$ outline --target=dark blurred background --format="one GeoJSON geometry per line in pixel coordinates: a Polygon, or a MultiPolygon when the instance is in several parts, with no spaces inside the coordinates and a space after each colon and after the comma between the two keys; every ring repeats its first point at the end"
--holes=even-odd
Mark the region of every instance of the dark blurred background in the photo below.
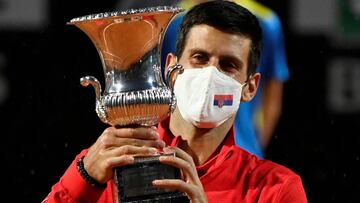
{"type": "MultiPolygon", "coordinates": [[[[95,112],[95,94],[92,88],[84,88],[79,83],[80,76],[93,75],[102,81],[103,75],[100,59],[94,46],[88,37],[77,28],[66,24],[72,18],[88,14],[97,13],[131,6],[130,2],[111,0],[104,1],[30,0],[0,0],[0,78],[1,152],[3,196],[14,200],[10,202],[41,202],[50,190],[51,186],[57,181],[78,152],[93,143],[106,126],[100,121],[95,112]]],[[[261,0],[262,3],[275,10],[281,18],[285,33],[287,54],[291,77],[285,86],[284,109],[274,137],[267,151],[267,158],[290,168],[301,175],[310,202],[359,202],[360,181],[360,43],[360,1],[354,0],[281,0],[275,1],[261,0]]]]}

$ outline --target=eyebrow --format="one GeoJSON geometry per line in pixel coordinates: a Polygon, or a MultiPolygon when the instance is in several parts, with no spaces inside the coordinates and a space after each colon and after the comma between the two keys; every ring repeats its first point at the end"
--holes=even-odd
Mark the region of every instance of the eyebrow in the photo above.
{"type": "Polygon", "coordinates": [[[207,50],[196,48],[194,48],[189,50],[190,54],[191,55],[195,53],[201,53],[209,55],[211,54],[206,51],[207,50]]]}

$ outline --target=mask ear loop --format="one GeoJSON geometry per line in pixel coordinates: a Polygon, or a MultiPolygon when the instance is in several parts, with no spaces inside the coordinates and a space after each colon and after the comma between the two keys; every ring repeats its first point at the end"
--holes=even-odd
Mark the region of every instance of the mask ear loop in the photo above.
{"type": "Polygon", "coordinates": [[[242,99],[242,94],[244,89],[249,83],[250,79],[251,81],[252,75],[251,73],[243,84],[239,83],[241,84],[241,97],[242,99]]]}
{"type": "Polygon", "coordinates": [[[246,87],[244,86],[248,85],[248,83],[251,79],[252,78],[252,74],[250,74],[244,83],[243,85],[242,83],[242,87],[246,87]]]}

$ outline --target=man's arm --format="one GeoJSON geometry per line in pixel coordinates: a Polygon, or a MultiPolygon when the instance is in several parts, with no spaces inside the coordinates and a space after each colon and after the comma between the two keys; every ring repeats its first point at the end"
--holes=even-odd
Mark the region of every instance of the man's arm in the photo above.
{"type": "Polygon", "coordinates": [[[59,181],[54,185],[52,186],[51,191],[48,195],[41,203],[60,203],[64,202],[64,203],[81,201],[82,198],[96,202],[102,193],[103,189],[93,187],[84,181],[84,180],[77,171],[76,166],[76,161],[81,157],[86,154],[87,150],[83,150],[80,154],[76,156],[75,160],[73,161],[59,181]]]}
{"type": "MultiPolygon", "coordinates": [[[[157,148],[162,148],[166,145],[160,138],[156,128],[143,127],[133,128],[121,128],[109,127],[103,131],[102,135],[98,137],[97,141],[87,150],[83,150],[75,159],[57,183],[52,187],[51,191],[43,202],[98,202],[100,197],[108,199],[107,202],[112,202],[112,195],[102,196],[104,189],[102,185],[108,183],[113,177],[115,167],[118,167],[133,163],[134,160],[133,155],[152,155],[157,154],[157,148]],[[84,156],[82,166],[83,166],[82,173],[86,172],[93,180],[90,182],[86,182],[90,179],[84,179],[78,170],[77,165],[79,159],[84,156]],[[101,184],[101,188],[96,186],[101,184]],[[92,184],[95,182],[99,184],[92,184]]],[[[109,189],[109,184],[106,185],[108,186],[105,190],[109,189]]],[[[100,199],[102,203],[105,200],[100,199]]]]}

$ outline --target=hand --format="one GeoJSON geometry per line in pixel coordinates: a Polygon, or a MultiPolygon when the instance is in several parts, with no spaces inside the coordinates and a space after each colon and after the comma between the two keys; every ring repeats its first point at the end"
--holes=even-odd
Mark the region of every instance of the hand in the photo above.
{"type": "Polygon", "coordinates": [[[188,197],[192,203],[206,203],[207,199],[202,185],[197,173],[197,171],[193,160],[191,156],[184,151],[176,147],[167,147],[163,149],[165,153],[171,153],[175,152],[176,156],[160,156],[160,162],[166,164],[171,165],[180,169],[182,173],[182,179],[169,179],[157,180],[153,181],[153,185],[159,188],[163,188],[180,191],[186,193],[188,197]]]}
{"type": "Polygon", "coordinates": [[[135,155],[153,155],[157,153],[157,148],[162,148],[166,145],[160,138],[158,133],[156,127],[118,128],[110,127],[105,129],[102,134],[90,148],[84,159],[84,166],[88,174],[100,183],[105,183],[113,177],[113,168],[133,163],[135,155]]]}

